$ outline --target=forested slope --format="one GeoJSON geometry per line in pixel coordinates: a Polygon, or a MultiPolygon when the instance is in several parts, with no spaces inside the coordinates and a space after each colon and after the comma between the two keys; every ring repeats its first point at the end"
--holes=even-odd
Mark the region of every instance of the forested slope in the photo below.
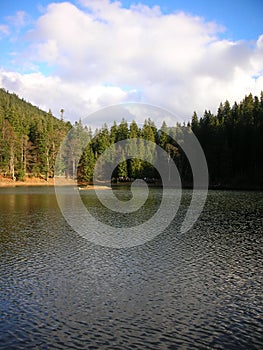
{"type": "MultiPolygon", "coordinates": [[[[136,138],[140,140],[139,147],[141,154],[147,155],[148,162],[139,159],[130,159],[126,161],[123,153],[123,161],[114,169],[113,178],[153,178],[158,179],[159,175],[152,165],[155,155],[155,151],[150,144],[142,140],[149,140],[163,148],[167,151],[168,157],[174,159],[180,174],[183,186],[192,186],[192,175],[190,165],[182,149],[185,133],[193,131],[197,137],[204,151],[208,165],[210,186],[221,188],[263,188],[263,93],[259,96],[246,95],[242,101],[231,106],[229,102],[221,103],[216,114],[207,111],[199,118],[195,112],[190,122],[183,125],[177,124],[168,127],[164,122],[159,130],[151,119],[146,119],[144,125],[140,128],[135,121],[128,123],[124,120],[118,126],[115,121],[111,127],[106,125],[92,133],[91,129],[82,125],[81,121],[75,123],[74,127],[71,131],[71,140],[61,156],[61,162],[60,166],[61,174],[71,177],[77,172],[78,180],[84,182],[92,181],[93,170],[98,157],[111,145],[121,140],[136,138]],[[80,158],[78,141],[79,143],[84,132],[86,140],[90,140],[80,158]]],[[[51,112],[47,113],[12,94],[0,88],[0,175],[17,179],[22,179],[26,176],[35,176],[47,179],[54,176],[54,166],[56,157],[60,144],[72,126],[67,123],[52,116],[51,112]]]]}
{"type": "Polygon", "coordinates": [[[52,116],[51,112],[47,113],[20,98],[16,95],[8,92],[0,88],[0,175],[12,177],[15,181],[24,179],[26,175],[49,178],[53,176],[53,169],[56,156],[60,143],[71,127],[70,123],[67,123],[52,116]]]}

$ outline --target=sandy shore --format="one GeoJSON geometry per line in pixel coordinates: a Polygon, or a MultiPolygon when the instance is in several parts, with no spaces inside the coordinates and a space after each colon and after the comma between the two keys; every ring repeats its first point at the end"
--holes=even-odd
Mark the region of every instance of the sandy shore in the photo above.
{"type": "Polygon", "coordinates": [[[110,186],[100,185],[85,185],[87,186],[79,187],[79,190],[98,190],[96,189],[101,190],[108,190],[112,188],[110,186]]]}
{"type": "MultiPolygon", "coordinates": [[[[67,179],[61,178],[54,180],[54,178],[50,178],[47,182],[45,179],[41,178],[33,177],[27,178],[23,181],[14,181],[10,178],[4,177],[0,177],[0,188],[8,187],[27,186],[72,186],[77,185],[75,181],[71,179],[67,179]]],[[[98,184],[94,185],[90,184],[80,184],[78,185],[80,190],[108,189],[112,188],[109,186],[105,186],[105,184],[100,185],[98,184]]]]}
{"type": "Polygon", "coordinates": [[[14,181],[10,178],[4,177],[0,177],[0,187],[7,187],[26,186],[54,186],[54,179],[49,179],[49,181],[44,180],[46,179],[31,177],[33,178],[27,178],[23,181],[14,181]]]}

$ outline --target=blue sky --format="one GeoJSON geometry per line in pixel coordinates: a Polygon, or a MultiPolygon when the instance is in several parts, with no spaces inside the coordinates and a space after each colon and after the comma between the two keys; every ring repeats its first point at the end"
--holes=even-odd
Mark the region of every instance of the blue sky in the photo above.
{"type": "Polygon", "coordinates": [[[194,109],[200,114],[207,108],[215,112],[219,103],[227,98],[232,102],[241,99],[247,93],[259,94],[263,87],[263,27],[262,22],[263,4],[262,0],[225,1],[186,0],[170,1],[153,0],[131,1],[124,0],[117,4],[108,0],[72,0],[67,2],[46,0],[12,0],[1,3],[0,18],[0,86],[14,92],[45,109],[51,108],[55,115],[63,107],[68,118],[73,121],[97,109],[114,103],[135,101],[157,104],[176,112],[188,121],[194,109]]]}

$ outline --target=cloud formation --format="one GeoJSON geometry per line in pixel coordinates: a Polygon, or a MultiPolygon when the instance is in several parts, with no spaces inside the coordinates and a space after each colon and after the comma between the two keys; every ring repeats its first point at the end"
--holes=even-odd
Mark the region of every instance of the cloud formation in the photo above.
{"type": "MultiPolygon", "coordinates": [[[[74,120],[85,117],[91,112],[105,106],[124,101],[136,101],[153,104],[168,109],[186,121],[190,119],[194,110],[201,114],[207,108],[215,112],[220,102],[229,99],[231,103],[238,101],[251,92],[258,96],[263,88],[263,35],[253,42],[240,41],[236,42],[221,38],[223,29],[215,23],[209,23],[199,17],[191,16],[181,12],[163,15],[158,5],[152,8],[142,5],[134,5],[129,8],[123,8],[120,2],[110,2],[106,0],[81,0],[79,7],[67,2],[50,4],[43,15],[39,17],[32,29],[26,33],[24,39],[30,43],[25,54],[28,62],[36,67],[46,66],[51,73],[45,75],[39,72],[20,74],[13,72],[0,71],[0,84],[45,109],[50,108],[56,114],[61,108],[65,108],[65,115],[74,120]]],[[[100,125],[107,120],[96,122],[100,125]]],[[[0,29],[4,35],[6,28],[0,29]]],[[[96,125],[93,120],[90,125],[96,125]]]]}
{"type": "Polygon", "coordinates": [[[9,33],[9,29],[7,25],[1,24],[0,25],[0,39],[1,39],[6,36],[8,36],[10,32],[9,33]]]}

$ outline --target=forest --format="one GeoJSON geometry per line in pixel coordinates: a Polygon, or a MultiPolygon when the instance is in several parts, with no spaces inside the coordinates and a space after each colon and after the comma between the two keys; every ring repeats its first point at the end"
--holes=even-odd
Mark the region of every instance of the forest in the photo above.
{"type": "Polygon", "coordinates": [[[54,175],[54,166],[57,152],[61,142],[71,127],[71,124],[55,118],[50,111],[47,113],[20,98],[16,95],[0,88],[0,175],[6,177],[10,177],[14,180],[23,180],[27,176],[43,177],[47,180],[54,175]]]}
{"type": "MultiPolygon", "coordinates": [[[[114,170],[112,177],[115,181],[121,181],[140,178],[154,179],[157,185],[161,183],[159,174],[152,164],[155,153],[155,149],[144,140],[150,141],[163,148],[174,161],[178,169],[184,187],[192,187],[192,174],[190,165],[183,151],[184,136],[186,132],[193,132],[201,144],[207,161],[209,173],[209,184],[211,188],[263,189],[263,92],[258,96],[247,95],[240,103],[235,102],[231,107],[229,102],[220,103],[216,115],[206,110],[200,118],[195,111],[188,123],[169,126],[164,122],[159,130],[151,119],[147,118],[141,128],[135,121],[129,123],[123,119],[119,125],[115,122],[109,127],[105,125],[93,132],[89,127],[83,126],[80,120],[73,125],[63,120],[63,108],[60,119],[53,116],[51,111],[45,112],[13,93],[0,88],[0,176],[17,180],[23,180],[27,177],[38,177],[43,178],[47,181],[54,176],[56,159],[61,143],[70,130],[67,144],[60,153],[61,159],[56,164],[58,173],[68,177],[77,176],[79,183],[87,183],[92,181],[94,167],[99,156],[111,145],[121,140],[138,138],[140,145],[140,151],[148,161],[143,160],[139,157],[126,160],[123,153],[123,159],[114,170]]],[[[103,181],[103,170],[101,176],[103,181]]]]}

